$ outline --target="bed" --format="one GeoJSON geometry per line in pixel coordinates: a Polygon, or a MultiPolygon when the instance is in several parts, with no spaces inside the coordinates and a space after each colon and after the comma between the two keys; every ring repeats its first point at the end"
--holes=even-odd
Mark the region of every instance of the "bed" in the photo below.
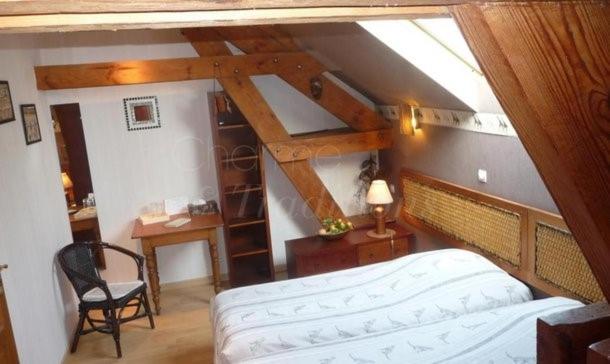
{"type": "Polygon", "coordinates": [[[213,301],[211,315],[215,336],[215,359],[218,364],[239,363],[347,363],[408,362],[428,363],[438,362],[527,362],[535,357],[535,321],[538,316],[581,306],[578,301],[562,298],[532,301],[532,293],[527,287],[485,258],[473,252],[457,249],[446,249],[430,252],[414,254],[388,262],[310,277],[234,289],[220,293],[213,301]]]}

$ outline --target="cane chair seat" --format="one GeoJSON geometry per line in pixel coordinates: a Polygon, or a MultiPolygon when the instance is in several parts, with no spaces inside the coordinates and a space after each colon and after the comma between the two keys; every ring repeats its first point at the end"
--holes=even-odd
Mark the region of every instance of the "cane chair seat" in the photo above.
{"type": "MultiPolygon", "coordinates": [[[[111,294],[113,300],[117,300],[122,298],[137,290],[145,283],[139,279],[135,281],[114,283],[108,283],[108,288],[111,294]]],[[[88,302],[97,302],[106,301],[107,299],[106,295],[103,290],[98,287],[95,287],[84,294],[82,300],[88,302]]]]}

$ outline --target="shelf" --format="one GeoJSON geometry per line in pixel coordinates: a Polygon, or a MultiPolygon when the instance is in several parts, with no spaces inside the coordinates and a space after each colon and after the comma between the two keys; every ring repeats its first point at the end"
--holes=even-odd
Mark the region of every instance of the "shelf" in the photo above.
{"type": "Polygon", "coordinates": [[[246,156],[230,158],[225,158],[221,161],[223,161],[223,163],[234,162],[250,160],[254,160],[258,159],[258,155],[249,155],[251,156],[246,156]]]}
{"type": "Polygon", "coordinates": [[[266,254],[269,250],[266,248],[257,248],[259,249],[251,250],[246,250],[232,254],[231,257],[233,258],[237,258],[262,254],[266,254]]]}
{"type": "Polygon", "coordinates": [[[255,217],[247,217],[243,218],[234,218],[229,220],[228,228],[232,228],[244,227],[247,226],[261,224],[266,222],[267,221],[263,218],[255,217]]]}
{"type": "Polygon", "coordinates": [[[261,191],[263,186],[259,185],[237,185],[235,186],[230,186],[226,188],[224,194],[227,195],[232,195],[248,193],[248,192],[261,191]]]}
{"type": "Polygon", "coordinates": [[[251,126],[247,123],[241,123],[239,124],[228,124],[218,125],[218,130],[228,130],[240,128],[249,127],[251,126]]]}

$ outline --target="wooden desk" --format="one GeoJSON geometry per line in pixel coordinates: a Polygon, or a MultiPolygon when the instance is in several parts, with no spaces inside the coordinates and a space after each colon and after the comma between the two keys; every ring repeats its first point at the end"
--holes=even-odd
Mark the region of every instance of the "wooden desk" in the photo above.
{"type": "MultiPolygon", "coordinates": [[[[212,265],[214,288],[217,294],[220,290],[220,272],[217,245],[217,241],[216,228],[224,225],[222,218],[220,214],[209,214],[211,215],[194,216],[190,216],[191,222],[177,228],[165,227],[166,222],[147,225],[142,225],[140,221],[136,220],[132,234],[132,239],[141,239],[143,253],[146,258],[146,264],[149,282],[157,315],[160,314],[160,293],[159,278],[157,266],[156,251],[156,247],[171,245],[200,240],[207,240],[209,245],[209,249],[212,265]]],[[[176,215],[171,217],[171,220],[181,217],[188,217],[188,215],[176,215]]]]}

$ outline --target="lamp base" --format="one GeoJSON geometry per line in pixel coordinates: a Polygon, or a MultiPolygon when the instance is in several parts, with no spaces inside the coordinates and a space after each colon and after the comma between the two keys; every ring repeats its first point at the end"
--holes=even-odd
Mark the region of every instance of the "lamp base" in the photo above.
{"type": "Polygon", "coordinates": [[[373,230],[367,231],[367,236],[371,237],[372,238],[378,238],[378,239],[382,238],[386,238],[396,234],[396,231],[391,229],[386,229],[386,233],[384,234],[377,234],[375,230],[373,230]]]}

